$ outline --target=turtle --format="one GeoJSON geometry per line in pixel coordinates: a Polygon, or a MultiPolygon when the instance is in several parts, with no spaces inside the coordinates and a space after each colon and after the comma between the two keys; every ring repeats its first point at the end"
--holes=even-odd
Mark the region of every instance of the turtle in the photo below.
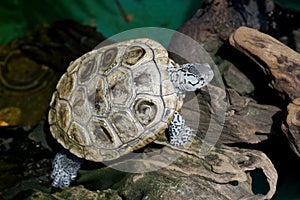
{"type": "Polygon", "coordinates": [[[58,152],[53,161],[53,170],[51,174],[53,187],[67,187],[75,179],[81,162],[78,158],[96,162],[111,161],[143,147],[154,140],[168,128],[170,144],[176,146],[184,146],[194,134],[193,130],[185,124],[185,120],[179,112],[182,106],[184,96],[186,91],[194,91],[206,85],[212,80],[214,73],[208,63],[188,63],[181,65],[177,64],[169,57],[168,52],[161,43],[149,38],[138,38],[111,44],[91,51],[83,55],[71,63],[59,81],[50,103],[50,109],[48,115],[50,130],[54,138],[69,152],[76,156],[71,156],[66,153],[58,152]]]}

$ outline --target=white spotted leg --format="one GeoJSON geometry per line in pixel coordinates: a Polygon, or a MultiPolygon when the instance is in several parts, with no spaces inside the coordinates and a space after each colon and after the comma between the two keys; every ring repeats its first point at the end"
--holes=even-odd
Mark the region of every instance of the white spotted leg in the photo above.
{"type": "Polygon", "coordinates": [[[65,151],[61,151],[56,154],[56,155],[52,163],[53,170],[51,174],[51,179],[53,179],[52,186],[55,187],[59,188],[68,187],[73,180],[77,177],[77,173],[81,165],[82,161],[82,160],[65,151]]]}
{"type": "Polygon", "coordinates": [[[174,117],[169,126],[170,142],[171,145],[178,146],[183,146],[189,142],[193,137],[195,134],[193,130],[185,124],[185,121],[182,116],[179,112],[175,111],[174,117]]]}

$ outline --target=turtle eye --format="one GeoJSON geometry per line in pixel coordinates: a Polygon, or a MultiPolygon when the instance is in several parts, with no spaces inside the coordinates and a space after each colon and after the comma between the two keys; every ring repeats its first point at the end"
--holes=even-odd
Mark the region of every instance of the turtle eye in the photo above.
{"type": "Polygon", "coordinates": [[[193,64],[190,64],[188,70],[189,73],[197,75],[198,73],[199,75],[199,72],[193,64]]]}

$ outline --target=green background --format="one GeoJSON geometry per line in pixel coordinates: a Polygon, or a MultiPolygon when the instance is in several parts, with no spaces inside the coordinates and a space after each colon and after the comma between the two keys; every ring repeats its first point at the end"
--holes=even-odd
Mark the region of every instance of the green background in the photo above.
{"type": "MultiPolygon", "coordinates": [[[[96,26],[98,31],[108,37],[126,30],[139,27],[147,27],[151,26],[158,27],[162,27],[172,29],[177,29],[183,23],[192,16],[201,5],[202,0],[119,0],[119,1],[126,14],[133,16],[132,21],[128,22],[124,20],[115,0],[86,0],[88,1],[79,0],[1,0],[0,7],[0,44],[7,42],[14,38],[24,35],[28,30],[32,30],[38,24],[44,23],[48,24],[56,20],[70,18],[87,25],[96,26]]],[[[284,7],[300,11],[300,4],[299,0],[276,0],[275,2],[284,7]]]]}
{"type": "Polygon", "coordinates": [[[18,0],[2,0],[0,7],[0,43],[4,43],[14,38],[24,35],[26,31],[31,30],[36,27],[36,24],[45,23],[50,23],[56,20],[70,18],[86,25],[96,26],[98,31],[102,33],[104,36],[108,37],[126,30],[139,27],[162,27],[172,29],[176,29],[194,14],[201,4],[201,0],[151,0],[119,0],[120,3],[126,14],[132,16],[132,19],[129,23],[124,20],[115,0],[89,0],[85,1],[77,0],[18,0]]]}

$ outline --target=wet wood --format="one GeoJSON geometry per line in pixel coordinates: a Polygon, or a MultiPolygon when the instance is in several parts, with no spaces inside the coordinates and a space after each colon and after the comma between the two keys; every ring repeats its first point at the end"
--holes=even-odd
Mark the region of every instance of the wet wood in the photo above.
{"type": "Polygon", "coordinates": [[[297,98],[292,101],[292,102],[288,104],[287,109],[288,114],[285,122],[283,122],[282,127],[283,132],[285,133],[288,139],[290,145],[294,152],[300,157],[300,98],[297,98]]]}
{"type": "Polygon", "coordinates": [[[287,108],[282,108],[287,110],[288,113],[285,120],[283,121],[282,128],[288,139],[292,148],[297,155],[300,156],[300,99],[299,101],[300,93],[300,54],[285,45],[274,38],[257,30],[245,27],[241,27],[231,35],[230,40],[231,45],[238,49],[257,63],[261,68],[269,81],[269,85],[280,93],[283,100],[289,103],[287,108]]]}
{"type": "Polygon", "coordinates": [[[264,153],[254,150],[250,150],[228,147],[223,145],[211,146],[203,140],[198,138],[186,149],[175,148],[169,145],[165,146],[160,152],[154,152],[150,158],[145,155],[135,159],[124,160],[113,165],[110,167],[138,171],[150,171],[147,173],[132,175],[126,180],[124,187],[120,188],[122,193],[133,199],[137,199],[144,195],[148,196],[154,199],[172,199],[176,197],[176,199],[226,199],[270,199],[274,194],[276,190],[277,176],[276,170],[271,162],[264,153]],[[250,172],[260,168],[264,174],[269,185],[269,190],[264,194],[253,194],[251,185],[252,183],[250,172]]]}
{"type": "Polygon", "coordinates": [[[182,25],[178,30],[182,33],[188,35],[197,41],[203,44],[208,52],[215,53],[221,45],[222,41],[228,39],[231,33],[235,31],[239,27],[243,25],[247,25],[248,27],[259,28],[266,30],[269,29],[267,21],[267,13],[271,12],[274,8],[274,2],[271,0],[265,0],[258,2],[254,0],[244,1],[236,1],[233,3],[227,0],[207,0],[202,3],[202,7],[197,11],[193,17],[182,25]]]}
{"type": "Polygon", "coordinates": [[[285,45],[274,38],[257,30],[246,27],[240,27],[235,33],[231,35],[230,40],[231,45],[238,49],[255,61],[262,69],[266,75],[270,80],[269,84],[276,90],[284,95],[283,98],[287,97],[292,100],[300,96],[300,92],[299,88],[300,84],[300,54],[285,45]]]}
{"type": "Polygon", "coordinates": [[[282,121],[281,114],[281,109],[275,106],[258,104],[255,100],[248,97],[241,96],[234,90],[229,88],[225,89],[210,84],[207,88],[197,95],[198,104],[194,99],[190,99],[189,95],[184,103],[182,113],[188,125],[207,137],[211,137],[210,140],[219,142],[225,144],[242,143],[255,144],[268,139],[271,134],[277,134],[277,131],[272,128],[275,126],[279,127],[282,121]],[[199,118],[199,122],[194,120],[199,118]]]}

